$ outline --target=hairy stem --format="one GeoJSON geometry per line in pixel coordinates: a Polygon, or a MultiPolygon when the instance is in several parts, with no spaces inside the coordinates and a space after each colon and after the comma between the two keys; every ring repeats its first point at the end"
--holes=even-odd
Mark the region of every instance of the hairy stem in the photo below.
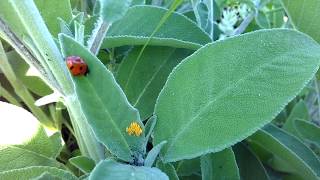
{"type": "Polygon", "coordinates": [[[91,44],[89,44],[89,48],[91,52],[95,55],[97,55],[101,46],[102,43],[105,37],[109,27],[110,27],[110,24],[106,22],[101,20],[102,21],[98,24],[97,31],[93,33],[91,41],[91,44]]]}

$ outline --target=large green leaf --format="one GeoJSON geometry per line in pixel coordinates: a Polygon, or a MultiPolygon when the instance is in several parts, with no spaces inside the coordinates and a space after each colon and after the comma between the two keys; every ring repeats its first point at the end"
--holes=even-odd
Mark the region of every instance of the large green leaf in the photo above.
{"type": "Polygon", "coordinates": [[[100,162],[92,172],[90,175],[89,179],[92,180],[98,180],[102,179],[107,180],[128,180],[126,179],[135,180],[168,180],[168,176],[159,170],[160,169],[141,166],[133,166],[116,162],[112,160],[105,160],[100,162]]]}
{"type": "Polygon", "coordinates": [[[320,42],[320,13],[319,9],[320,5],[320,1],[318,0],[282,0],[282,3],[289,17],[289,20],[292,22],[294,27],[300,31],[305,33],[309,35],[315,39],[316,41],[320,42]]]}
{"type": "Polygon", "coordinates": [[[139,111],[142,119],[146,119],[148,117],[152,115],[155,103],[160,91],[165,83],[167,77],[172,70],[182,59],[191,54],[192,51],[188,50],[171,48],[169,47],[160,47],[148,46],[144,51],[142,55],[139,59],[137,58],[142,48],[138,47],[134,48],[129,54],[122,62],[117,73],[116,78],[120,85],[123,89],[129,100],[139,111]]]}
{"type": "Polygon", "coordinates": [[[132,156],[135,151],[143,152],[144,147],[142,147],[144,140],[144,129],[140,136],[136,136],[128,135],[125,128],[129,127],[132,122],[137,122],[143,130],[143,123],[140,121],[139,112],[129,104],[123,92],[115,80],[111,72],[110,73],[99,60],[84,47],[68,36],[62,34],[59,37],[64,56],[66,57],[71,56],[80,56],[87,63],[90,72],[86,76],[74,77],[72,78],[75,86],[77,97],[81,105],[81,109],[86,117],[98,140],[104,144],[109,150],[120,158],[126,161],[132,161],[132,156]]]}
{"type": "Polygon", "coordinates": [[[0,172],[6,171],[14,169],[23,168],[33,166],[49,166],[64,169],[64,166],[58,162],[54,159],[47,157],[37,153],[38,152],[31,151],[25,148],[20,148],[17,146],[9,146],[1,147],[0,145],[0,172]]]}
{"type": "Polygon", "coordinates": [[[306,146],[298,139],[282,130],[273,125],[267,125],[267,126],[250,137],[248,142],[251,144],[255,144],[269,152],[273,154],[270,158],[265,161],[267,163],[273,168],[279,171],[290,173],[295,176],[301,179],[306,179],[310,180],[315,179],[319,179],[320,175],[320,162],[317,156],[306,146]]]}
{"type": "Polygon", "coordinates": [[[162,153],[165,163],[199,156],[207,153],[220,151],[244,139],[269,122],[276,116],[289,101],[293,99],[313,76],[318,69],[320,57],[320,46],[308,36],[292,30],[279,29],[258,31],[210,44],[202,48],[187,58],[178,65],[169,76],[167,81],[158,98],[155,108],[157,119],[154,136],[154,145],[164,140],[169,141],[164,147],[162,153]],[[187,143],[189,148],[184,148],[187,143]]]}
{"type": "Polygon", "coordinates": [[[35,167],[31,167],[19,169],[9,170],[11,171],[0,172],[0,179],[9,180],[13,180],[17,179],[22,180],[29,180],[35,178],[37,178],[45,173],[49,174],[49,175],[63,179],[72,180],[77,180],[77,177],[76,177],[72,174],[70,172],[66,171],[51,167],[39,166],[33,166],[35,167]]]}
{"type": "MultiPolygon", "coordinates": [[[[107,35],[103,44],[102,43],[102,48],[107,48],[120,46],[127,45],[144,45],[148,40],[150,36],[157,26],[160,20],[165,14],[167,10],[161,8],[149,6],[134,6],[128,10],[127,14],[120,20],[113,24],[108,31],[107,35]]],[[[148,45],[167,46],[180,48],[197,49],[211,41],[208,35],[204,32],[193,22],[187,18],[177,13],[173,13],[160,28],[154,35],[148,45]]]]}
{"type": "Polygon", "coordinates": [[[72,14],[70,2],[69,0],[48,1],[40,0],[35,0],[34,2],[39,10],[41,15],[45,22],[49,30],[54,37],[58,37],[57,36],[60,31],[60,28],[58,18],[59,17],[68,22],[72,19],[72,14]]]}
{"type": "Polygon", "coordinates": [[[225,179],[240,180],[239,169],[238,169],[234,154],[231,148],[229,148],[222,151],[216,153],[212,153],[205,155],[201,157],[201,168],[202,178],[205,179],[216,180],[225,179]]]}
{"type": "Polygon", "coordinates": [[[0,171],[4,171],[13,169],[26,167],[31,165],[36,166],[42,165],[63,168],[63,165],[54,160],[61,149],[61,140],[57,141],[48,137],[48,136],[39,122],[31,113],[21,108],[4,102],[0,102],[1,125],[0,126],[0,171]]]}
{"type": "Polygon", "coordinates": [[[241,179],[248,180],[257,180],[255,179],[264,180],[268,180],[270,179],[263,165],[259,159],[249,147],[240,142],[233,147],[233,151],[234,151],[237,163],[239,168],[241,179]]]}
{"type": "Polygon", "coordinates": [[[120,19],[124,16],[128,9],[130,5],[132,0],[99,0],[100,4],[100,15],[104,21],[109,22],[107,23],[112,23],[120,19]]]}

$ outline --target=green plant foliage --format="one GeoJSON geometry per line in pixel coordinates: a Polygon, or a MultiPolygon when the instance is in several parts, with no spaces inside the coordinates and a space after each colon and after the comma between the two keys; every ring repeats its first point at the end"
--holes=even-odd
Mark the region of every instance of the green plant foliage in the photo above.
{"type": "Polygon", "coordinates": [[[319,21],[320,12],[318,9],[320,2],[319,0],[303,0],[305,1],[297,0],[282,0],[282,3],[289,17],[291,22],[296,29],[309,35],[314,38],[317,42],[320,42],[320,19],[319,21]]]}
{"type": "Polygon", "coordinates": [[[141,5],[145,4],[145,0],[132,0],[131,6],[137,5],[141,5]]]}
{"type": "Polygon", "coordinates": [[[105,21],[109,23],[112,23],[120,19],[124,16],[128,9],[130,5],[132,0],[116,0],[118,1],[110,0],[99,0],[100,4],[100,12],[101,18],[105,21]]]}
{"type": "Polygon", "coordinates": [[[52,90],[37,76],[37,72],[33,72],[29,70],[38,71],[35,69],[31,69],[29,65],[14,51],[9,51],[11,52],[6,53],[8,60],[10,63],[18,79],[31,91],[36,94],[40,96],[44,96],[52,93],[52,90]],[[29,71],[30,74],[28,74],[29,71]]]}
{"type": "Polygon", "coordinates": [[[250,148],[242,143],[238,143],[233,147],[233,151],[234,151],[237,163],[240,173],[241,179],[250,180],[257,180],[255,179],[264,180],[268,180],[270,179],[262,163],[259,159],[250,148]]]}
{"type": "Polygon", "coordinates": [[[156,146],[151,149],[148,153],[147,157],[146,157],[144,162],[144,166],[148,167],[152,167],[152,166],[154,163],[156,159],[159,154],[161,149],[163,146],[164,145],[168,142],[164,141],[160,143],[156,146]]]}
{"type": "Polygon", "coordinates": [[[57,177],[63,179],[73,180],[77,180],[78,178],[69,172],[52,167],[38,166],[33,166],[35,167],[30,167],[26,168],[16,169],[8,171],[0,172],[0,179],[12,180],[16,179],[23,180],[29,180],[35,178],[39,178],[45,173],[46,173],[54,177],[57,177]]]}
{"type": "Polygon", "coordinates": [[[109,180],[218,180],[223,179],[242,180],[295,180],[299,179],[320,180],[320,90],[317,78],[320,61],[319,15],[320,0],[103,0],[0,0],[0,180],[45,180],[50,179],[109,180]],[[85,74],[73,75],[73,69],[66,62],[68,56],[79,56],[89,68],[85,74]],[[230,37],[221,36],[220,24],[231,23],[230,28],[237,31],[230,37]]]}
{"type": "Polygon", "coordinates": [[[151,136],[151,135],[153,132],[154,128],[156,124],[156,121],[157,119],[155,115],[153,115],[153,116],[149,118],[145,125],[146,139],[147,142],[151,136]]]}
{"type": "Polygon", "coordinates": [[[266,30],[255,32],[207,45],[188,57],[174,69],[159,96],[155,108],[155,113],[158,117],[154,137],[154,145],[164,140],[169,141],[164,147],[162,153],[165,162],[169,162],[196,157],[211,152],[217,152],[236,143],[247,137],[272,120],[286,104],[296,96],[313,76],[318,69],[320,54],[320,46],[307,36],[292,30],[266,30]],[[299,75],[293,76],[292,72],[299,75]],[[184,147],[188,144],[188,148],[184,147]]]}
{"type": "Polygon", "coordinates": [[[59,38],[62,50],[65,57],[70,56],[78,56],[84,59],[88,66],[90,72],[85,76],[72,78],[75,85],[75,88],[82,110],[87,118],[89,124],[97,137],[108,149],[110,151],[121,159],[128,161],[132,161],[132,155],[135,153],[143,152],[144,132],[143,125],[140,119],[138,111],[130,105],[121,89],[117,84],[113,76],[97,58],[84,47],[69,37],[62,34],[59,38]],[[126,132],[126,128],[129,127],[132,122],[137,122],[143,130],[142,134],[139,136],[131,136],[126,132]]]}
{"type": "Polygon", "coordinates": [[[2,118],[0,129],[0,136],[1,134],[0,142],[0,146],[4,147],[7,145],[12,145],[38,153],[48,157],[54,157],[60,152],[62,145],[60,133],[56,133],[49,138],[43,127],[35,117],[29,112],[22,108],[0,101],[0,111],[2,118]],[[15,131],[10,130],[15,127],[15,131]]]}
{"type": "Polygon", "coordinates": [[[10,28],[15,30],[17,36],[21,38],[22,40],[22,35],[27,34],[25,29],[20,19],[19,18],[18,14],[13,11],[12,3],[11,5],[9,1],[10,0],[5,0],[1,2],[0,11],[0,17],[4,19],[7,24],[10,28]]]}
{"type": "Polygon", "coordinates": [[[181,176],[189,176],[196,173],[200,172],[200,158],[195,158],[193,159],[188,159],[182,160],[176,163],[176,170],[178,175],[181,176]]]}
{"type": "Polygon", "coordinates": [[[14,169],[23,168],[31,166],[49,166],[64,169],[66,168],[61,164],[55,160],[37,153],[38,152],[31,151],[27,149],[23,148],[19,148],[18,146],[13,146],[9,145],[4,147],[0,146],[0,172],[6,171],[14,169]]]}
{"type": "Polygon", "coordinates": [[[51,174],[47,172],[45,172],[41,174],[41,175],[37,177],[32,179],[33,180],[63,180],[57,176],[51,174]]]}
{"type": "Polygon", "coordinates": [[[231,148],[228,148],[224,150],[216,153],[212,153],[205,155],[201,157],[201,168],[202,178],[205,179],[216,180],[225,179],[229,179],[240,180],[239,170],[237,166],[234,154],[231,148]]]}
{"type": "Polygon", "coordinates": [[[259,11],[256,17],[255,18],[257,25],[261,27],[262,28],[270,28],[270,24],[269,20],[267,16],[263,11],[259,11]]]}
{"type": "Polygon", "coordinates": [[[170,180],[179,180],[179,178],[177,174],[173,165],[169,163],[163,163],[162,161],[158,160],[156,164],[157,169],[158,168],[168,176],[170,180]]]}
{"type": "Polygon", "coordinates": [[[297,132],[297,135],[308,144],[311,145],[315,145],[319,150],[320,148],[320,127],[316,125],[313,123],[303,120],[298,120],[298,119],[294,121],[294,126],[297,132]]]}
{"type": "Polygon", "coordinates": [[[0,102],[0,113],[3,117],[1,122],[0,131],[0,172],[9,170],[13,169],[22,168],[30,166],[41,166],[39,165],[47,166],[51,166],[55,167],[64,168],[62,164],[59,163],[54,159],[61,150],[61,140],[59,141],[55,140],[55,138],[50,139],[47,135],[43,128],[35,117],[30,113],[22,108],[4,102],[0,102]],[[15,131],[11,130],[15,128],[15,131]]]}
{"type": "Polygon", "coordinates": [[[156,168],[133,166],[116,162],[112,160],[104,160],[99,163],[92,172],[89,177],[90,180],[104,179],[105,180],[115,180],[113,179],[122,180],[127,180],[129,176],[131,180],[155,179],[160,180],[169,180],[166,174],[165,174],[158,169],[156,168]]]}
{"type": "Polygon", "coordinates": [[[61,18],[66,21],[68,22],[72,19],[72,15],[70,1],[68,0],[48,1],[38,0],[34,0],[35,3],[50,32],[51,32],[52,36],[57,37],[58,33],[60,32],[59,23],[57,17],[61,18]]]}
{"type": "MultiPolygon", "coordinates": [[[[146,43],[162,17],[164,16],[167,11],[161,8],[149,6],[134,6],[128,10],[127,14],[120,20],[112,25],[108,31],[106,38],[101,47],[101,48],[105,48],[116,47],[126,45],[143,45],[146,43]]],[[[210,37],[198,27],[192,21],[185,17],[177,13],[173,13],[160,28],[154,35],[148,45],[161,46],[167,46],[179,48],[197,49],[211,41],[210,37]]]]}
{"type": "Polygon", "coordinates": [[[192,0],[193,11],[192,13],[194,17],[195,15],[195,19],[197,22],[199,27],[200,27],[205,31],[208,33],[211,38],[211,39],[216,40],[218,37],[218,30],[219,32],[217,25],[213,23],[218,20],[220,17],[220,10],[215,0],[192,0]]]}
{"type": "Polygon", "coordinates": [[[296,133],[296,130],[294,126],[295,120],[298,119],[310,120],[310,118],[308,110],[306,104],[303,100],[302,100],[295,104],[295,105],[292,110],[283,127],[285,130],[294,134],[296,133]]]}
{"type": "Polygon", "coordinates": [[[298,139],[282,130],[273,125],[269,125],[262,129],[249,138],[249,143],[257,145],[272,154],[268,160],[266,161],[273,169],[284,172],[289,173],[296,178],[313,180],[311,179],[319,179],[320,171],[320,162],[317,156],[306,146],[298,139]]]}
{"type": "Polygon", "coordinates": [[[165,83],[167,77],[174,67],[183,59],[192,53],[192,51],[183,49],[177,49],[168,47],[154,46],[148,46],[144,51],[142,55],[139,59],[137,58],[142,48],[138,47],[134,48],[122,62],[117,72],[116,78],[118,82],[122,88],[131,104],[139,110],[142,119],[145,119],[152,115],[155,103],[160,91],[165,83]]]}
{"type": "Polygon", "coordinates": [[[83,172],[85,173],[89,173],[93,170],[95,166],[95,162],[91,159],[87,157],[83,156],[76,156],[78,157],[74,157],[70,159],[69,160],[70,163],[79,169],[83,172]]]}

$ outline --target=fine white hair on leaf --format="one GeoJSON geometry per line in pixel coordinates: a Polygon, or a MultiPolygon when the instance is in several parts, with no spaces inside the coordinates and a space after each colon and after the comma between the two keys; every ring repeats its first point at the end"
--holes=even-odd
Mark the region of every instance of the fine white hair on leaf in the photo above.
{"type": "Polygon", "coordinates": [[[102,18],[100,16],[94,24],[94,29],[93,29],[89,39],[87,41],[87,46],[88,48],[92,47],[92,45],[94,42],[95,37],[96,37],[100,27],[103,22],[102,18]]]}

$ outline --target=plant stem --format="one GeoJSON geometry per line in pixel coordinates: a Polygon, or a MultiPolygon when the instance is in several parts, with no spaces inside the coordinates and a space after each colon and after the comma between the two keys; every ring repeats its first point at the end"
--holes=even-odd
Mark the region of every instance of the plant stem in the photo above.
{"type": "Polygon", "coordinates": [[[110,27],[110,24],[102,20],[100,20],[100,22],[97,28],[98,28],[96,32],[93,33],[92,37],[91,42],[88,46],[88,47],[93,54],[96,55],[98,54],[100,48],[103,41],[105,37],[109,27],[110,27]]]}
{"type": "Polygon", "coordinates": [[[23,100],[30,110],[37,118],[40,122],[49,128],[55,128],[54,124],[53,123],[47,115],[38,107],[34,105],[35,101],[33,97],[29,91],[27,89],[17,78],[8,60],[2,45],[1,40],[0,43],[0,68],[14,89],[17,95],[23,100]]]}
{"type": "Polygon", "coordinates": [[[246,30],[247,27],[254,18],[256,16],[256,12],[255,12],[253,13],[252,13],[245,18],[239,26],[240,27],[236,28],[233,34],[234,35],[238,35],[242,33],[246,30]]]}

